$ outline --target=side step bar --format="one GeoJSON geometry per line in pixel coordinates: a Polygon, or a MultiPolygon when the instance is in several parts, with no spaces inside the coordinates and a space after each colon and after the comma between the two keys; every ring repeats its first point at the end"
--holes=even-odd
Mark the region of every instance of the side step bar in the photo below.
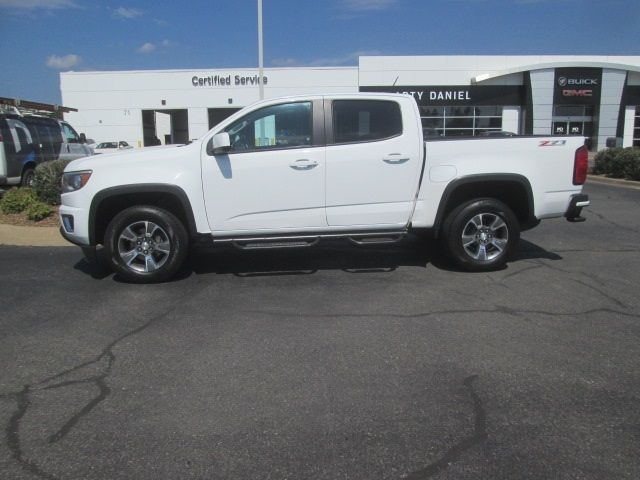
{"type": "Polygon", "coordinates": [[[214,244],[219,243],[229,243],[238,249],[245,250],[277,249],[284,248],[304,248],[314,246],[324,239],[347,239],[357,245],[391,244],[401,241],[407,233],[406,231],[391,231],[387,232],[360,232],[337,233],[312,235],[297,235],[254,237],[220,238],[213,238],[214,244]]]}
{"type": "Polygon", "coordinates": [[[244,250],[274,249],[287,248],[304,248],[314,246],[319,242],[319,237],[304,239],[292,239],[288,240],[282,239],[262,239],[240,240],[236,240],[232,241],[233,246],[239,249],[244,250]]]}
{"type": "Polygon", "coordinates": [[[386,244],[396,243],[400,241],[404,238],[405,234],[397,234],[399,235],[381,236],[371,236],[359,238],[355,238],[351,235],[348,239],[353,243],[361,246],[365,245],[386,244]]]}

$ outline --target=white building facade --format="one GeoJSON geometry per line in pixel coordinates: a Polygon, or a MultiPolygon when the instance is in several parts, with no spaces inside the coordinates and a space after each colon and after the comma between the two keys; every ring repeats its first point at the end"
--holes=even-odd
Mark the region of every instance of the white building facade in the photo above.
{"type": "MultiPolygon", "coordinates": [[[[607,145],[640,146],[640,56],[362,56],[357,67],[326,67],[266,68],[263,75],[265,98],[312,93],[347,93],[361,91],[403,92],[414,97],[420,108],[425,134],[429,136],[474,136],[493,131],[505,131],[517,134],[582,135],[588,137],[592,149],[603,148],[607,145]]],[[[206,131],[237,110],[258,100],[258,69],[61,72],[62,104],[79,109],[64,116],[76,129],[99,142],[123,140],[135,146],[180,143],[202,136],[206,131]]]]}

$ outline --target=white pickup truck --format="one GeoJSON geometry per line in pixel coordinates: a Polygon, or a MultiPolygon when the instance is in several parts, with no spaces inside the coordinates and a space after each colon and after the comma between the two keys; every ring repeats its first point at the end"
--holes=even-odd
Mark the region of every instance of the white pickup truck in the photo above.
{"type": "Polygon", "coordinates": [[[368,94],[324,95],[271,99],[246,107],[212,129],[203,138],[187,145],[122,152],[75,160],[67,165],[62,181],[61,232],[65,238],[88,251],[101,243],[112,268],[130,282],[153,282],[167,280],[179,269],[193,240],[208,238],[209,243],[230,242],[243,249],[311,246],[325,238],[345,237],[359,244],[392,242],[411,232],[425,232],[441,239],[454,262],[466,270],[486,270],[501,267],[516,248],[521,231],[536,225],[541,219],[564,216],[570,221],[582,221],[581,209],[590,204],[587,196],[581,193],[587,170],[587,154],[583,137],[542,137],[443,139],[424,141],[419,111],[413,98],[402,94],[368,94]]]}

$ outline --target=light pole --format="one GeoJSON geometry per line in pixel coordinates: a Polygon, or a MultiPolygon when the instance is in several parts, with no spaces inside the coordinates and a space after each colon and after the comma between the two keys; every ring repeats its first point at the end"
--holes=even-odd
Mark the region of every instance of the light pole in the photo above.
{"type": "Polygon", "coordinates": [[[259,76],[258,80],[259,88],[259,96],[260,100],[264,99],[263,72],[263,32],[262,9],[262,0],[257,0],[258,16],[258,38],[259,72],[259,76]]]}

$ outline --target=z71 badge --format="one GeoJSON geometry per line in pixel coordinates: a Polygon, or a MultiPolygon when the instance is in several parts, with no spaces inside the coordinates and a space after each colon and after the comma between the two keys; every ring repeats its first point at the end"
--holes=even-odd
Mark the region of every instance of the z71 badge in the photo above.
{"type": "Polygon", "coordinates": [[[550,146],[562,146],[566,144],[566,140],[543,140],[545,141],[540,141],[539,146],[539,147],[550,146]]]}

